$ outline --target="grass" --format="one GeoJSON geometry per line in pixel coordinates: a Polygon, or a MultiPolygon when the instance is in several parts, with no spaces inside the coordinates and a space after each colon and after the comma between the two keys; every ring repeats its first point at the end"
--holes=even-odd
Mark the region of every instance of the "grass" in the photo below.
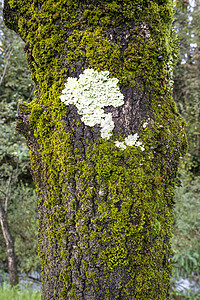
{"type": "Polygon", "coordinates": [[[41,294],[40,292],[36,292],[32,290],[28,289],[23,290],[18,286],[16,286],[11,289],[9,285],[8,284],[4,284],[4,285],[0,287],[0,300],[41,300],[41,294]]]}

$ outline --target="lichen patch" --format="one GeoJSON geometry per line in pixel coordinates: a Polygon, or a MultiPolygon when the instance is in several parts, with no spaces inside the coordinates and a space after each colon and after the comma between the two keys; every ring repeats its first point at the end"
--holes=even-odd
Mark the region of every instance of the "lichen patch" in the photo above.
{"type": "Polygon", "coordinates": [[[116,107],[120,106],[124,104],[124,97],[117,85],[119,79],[115,78],[109,78],[109,71],[103,71],[99,72],[92,69],[87,69],[80,75],[79,79],[70,77],[68,78],[61,96],[60,95],[60,100],[66,104],[66,105],[73,104],[77,107],[78,113],[82,116],[81,119],[86,125],[91,127],[99,123],[101,127],[101,137],[109,139],[112,134],[112,131],[114,127],[114,123],[112,120],[112,115],[104,113],[103,107],[112,105],[112,106],[116,107]]]}

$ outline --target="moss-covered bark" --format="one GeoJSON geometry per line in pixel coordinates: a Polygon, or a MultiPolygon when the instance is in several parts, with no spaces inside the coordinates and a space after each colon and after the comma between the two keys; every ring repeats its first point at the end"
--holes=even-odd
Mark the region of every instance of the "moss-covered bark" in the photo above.
{"type": "Polygon", "coordinates": [[[173,193],[178,160],[185,152],[187,145],[183,127],[184,123],[176,110],[170,85],[171,62],[177,53],[171,26],[173,15],[172,1],[116,0],[118,1],[34,0],[11,0],[5,1],[4,18],[7,25],[19,33],[26,42],[27,59],[36,88],[35,98],[31,104],[19,104],[19,121],[17,127],[25,136],[30,150],[32,169],[38,194],[39,234],[39,253],[42,265],[43,299],[73,299],[86,300],[121,299],[167,299],[171,269],[171,251],[170,240],[172,232],[173,212],[173,193]],[[99,124],[91,127],[83,123],[75,105],[71,104],[66,106],[59,98],[68,77],[78,77],[86,68],[98,71],[110,71],[110,77],[118,78],[120,90],[124,96],[124,104],[119,107],[108,106],[104,108],[104,113],[111,113],[115,125],[111,139],[102,139],[99,124]],[[137,133],[145,149],[135,146],[128,146],[124,149],[116,147],[114,141],[124,141],[125,137],[137,133]]]}

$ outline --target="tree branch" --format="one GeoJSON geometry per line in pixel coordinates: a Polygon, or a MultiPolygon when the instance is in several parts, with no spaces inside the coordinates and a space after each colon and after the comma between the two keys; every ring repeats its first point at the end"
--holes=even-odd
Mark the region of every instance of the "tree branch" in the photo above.
{"type": "Polygon", "coordinates": [[[10,193],[10,187],[13,173],[12,172],[9,178],[8,183],[8,184],[6,192],[5,205],[5,212],[7,216],[8,204],[10,193]]]}
{"type": "Polygon", "coordinates": [[[3,79],[5,76],[9,61],[10,57],[12,53],[12,49],[13,51],[12,46],[11,44],[9,55],[8,53],[8,57],[4,67],[3,73],[0,79],[0,86],[1,86],[3,79]]]}

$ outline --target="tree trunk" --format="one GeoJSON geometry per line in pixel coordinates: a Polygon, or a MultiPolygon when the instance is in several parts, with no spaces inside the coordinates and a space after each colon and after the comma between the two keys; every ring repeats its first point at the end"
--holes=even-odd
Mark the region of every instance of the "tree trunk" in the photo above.
{"type": "Polygon", "coordinates": [[[10,285],[13,286],[18,284],[17,266],[16,261],[14,247],[14,241],[9,229],[9,225],[8,225],[6,212],[3,207],[0,201],[0,221],[3,234],[6,244],[8,261],[9,277],[10,285]]]}
{"type": "Polygon", "coordinates": [[[20,34],[26,42],[27,59],[36,88],[35,99],[29,104],[23,103],[19,104],[19,118],[17,128],[26,138],[30,151],[33,175],[38,193],[39,239],[39,251],[42,267],[42,289],[43,299],[77,299],[81,300],[126,299],[167,299],[171,271],[171,252],[170,240],[172,232],[173,214],[173,193],[178,160],[184,153],[187,146],[183,127],[184,122],[177,112],[172,98],[171,75],[176,48],[172,33],[173,1],[123,1],[65,0],[31,1],[11,0],[4,3],[4,19],[6,24],[20,34]]]}

